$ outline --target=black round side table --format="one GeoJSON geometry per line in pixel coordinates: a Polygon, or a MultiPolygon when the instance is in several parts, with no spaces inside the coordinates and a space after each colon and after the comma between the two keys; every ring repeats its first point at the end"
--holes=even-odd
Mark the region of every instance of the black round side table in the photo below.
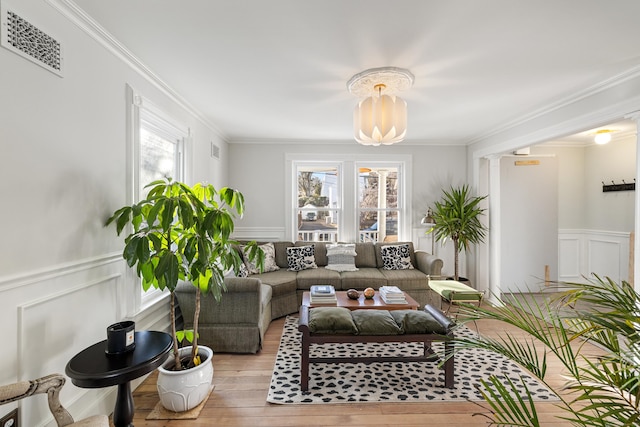
{"type": "Polygon", "coordinates": [[[172,343],[171,336],[165,332],[153,331],[139,331],[135,333],[135,348],[129,352],[115,355],[106,353],[107,341],[102,341],[87,348],[76,355],[68,362],[65,371],[75,385],[84,388],[99,388],[117,385],[118,391],[113,416],[113,422],[116,427],[128,427],[133,426],[134,405],[130,385],[130,381],[151,372],[162,364],[168,357],[172,343]]]}

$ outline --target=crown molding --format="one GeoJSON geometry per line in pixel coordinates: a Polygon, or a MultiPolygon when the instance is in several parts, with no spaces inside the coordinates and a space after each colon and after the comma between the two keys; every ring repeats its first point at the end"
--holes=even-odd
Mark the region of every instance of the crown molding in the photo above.
{"type": "Polygon", "coordinates": [[[616,75],[610,78],[579,91],[550,104],[531,112],[511,121],[505,123],[491,130],[480,136],[474,138],[467,142],[467,145],[472,145],[491,137],[528,122],[532,120],[573,104],[594,95],[616,86],[627,81],[640,76],[640,64],[616,75]]]}
{"type": "Polygon", "coordinates": [[[228,141],[228,137],[214,124],[148,67],[112,35],[89,15],[71,0],[44,0],[89,36],[130,67],[138,74],[143,77],[187,112],[192,115],[224,141],[228,141]]]}

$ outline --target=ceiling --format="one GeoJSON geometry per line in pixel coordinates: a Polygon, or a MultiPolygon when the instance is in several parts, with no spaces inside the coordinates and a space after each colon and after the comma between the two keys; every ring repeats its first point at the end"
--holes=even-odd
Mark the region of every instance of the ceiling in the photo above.
{"type": "Polygon", "coordinates": [[[542,110],[598,84],[640,66],[640,0],[574,0],[552,1],[526,0],[268,0],[72,0],[194,108],[230,142],[352,141],[352,111],[358,99],[348,92],[345,84],[353,75],[369,68],[387,66],[407,68],[415,75],[414,86],[400,94],[407,102],[409,112],[406,144],[467,144],[531,113],[542,110]]]}

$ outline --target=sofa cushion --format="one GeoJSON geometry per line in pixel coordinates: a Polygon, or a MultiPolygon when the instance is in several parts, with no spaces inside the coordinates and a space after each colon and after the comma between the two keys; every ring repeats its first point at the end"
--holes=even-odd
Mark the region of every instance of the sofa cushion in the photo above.
{"type": "Polygon", "coordinates": [[[383,262],[381,252],[382,247],[391,245],[392,246],[402,245],[406,244],[410,246],[408,250],[411,262],[411,263],[415,268],[416,264],[416,259],[415,255],[413,242],[378,242],[374,244],[374,249],[376,260],[376,268],[383,268],[383,262]]]}
{"type": "Polygon", "coordinates": [[[383,270],[401,270],[414,269],[410,259],[409,246],[408,244],[402,244],[398,245],[388,245],[382,246],[380,251],[383,263],[383,270]]]}
{"type": "Polygon", "coordinates": [[[397,335],[402,333],[401,329],[391,315],[389,311],[383,310],[360,309],[352,311],[353,320],[358,330],[358,335],[397,335]]]}
{"type": "Polygon", "coordinates": [[[276,297],[287,294],[296,293],[297,284],[296,279],[297,272],[280,269],[272,272],[253,275],[249,277],[260,279],[262,283],[270,285],[272,287],[273,297],[276,297]]]}
{"type": "Polygon", "coordinates": [[[377,268],[376,254],[376,250],[373,244],[369,243],[355,243],[355,249],[356,253],[355,262],[356,267],[361,268],[377,268]]]}
{"type": "Polygon", "coordinates": [[[376,268],[359,268],[359,270],[352,272],[346,271],[339,273],[341,278],[341,289],[345,290],[353,288],[356,289],[363,289],[370,287],[377,289],[381,286],[387,285],[387,280],[382,271],[376,268]]]}
{"type": "Polygon", "coordinates": [[[350,310],[343,307],[317,307],[309,310],[309,319],[308,324],[310,332],[320,334],[356,334],[358,331],[352,317],[350,310]]]}
{"type": "Polygon", "coordinates": [[[413,289],[428,290],[430,281],[429,281],[428,276],[419,270],[415,269],[407,270],[387,270],[379,269],[380,272],[390,286],[397,286],[404,291],[415,290],[413,289]]]}
{"type": "Polygon", "coordinates": [[[446,328],[442,325],[430,314],[424,311],[416,310],[394,310],[389,312],[400,327],[404,334],[421,334],[430,333],[445,334],[447,333],[446,328]]]}
{"type": "Polygon", "coordinates": [[[314,253],[314,245],[308,245],[306,246],[295,246],[287,248],[288,268],[289,271],[298,271],[317,268],[314,253]]]}
{"type": "Polygon", "coordinates": [[[297,272],[297,289],[302,290],[309,290],[312,285],[332,285],[337,290],[342,290],[340,273],[325,268],[327,267],[319,267],[317,268],[304,270],[297,272]]]}

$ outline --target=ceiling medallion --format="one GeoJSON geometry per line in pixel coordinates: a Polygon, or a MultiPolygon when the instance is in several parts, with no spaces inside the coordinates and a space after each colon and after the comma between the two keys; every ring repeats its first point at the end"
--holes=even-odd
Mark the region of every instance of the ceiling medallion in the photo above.
{"type": "Polygon", "coordinates": [[[395,93],[410,88],[414,80],[413,74],[408,70],[395,67],[382,67],[369,69],[355,75],[348,81],[347,86],[349,92],[362,99],[356,106],[354,112],[354,137],[358,143],[365,145],[389,145],[402,141],[406,135],[407,121],[407,105],[404,100],[395,95],[395,93]]]}

